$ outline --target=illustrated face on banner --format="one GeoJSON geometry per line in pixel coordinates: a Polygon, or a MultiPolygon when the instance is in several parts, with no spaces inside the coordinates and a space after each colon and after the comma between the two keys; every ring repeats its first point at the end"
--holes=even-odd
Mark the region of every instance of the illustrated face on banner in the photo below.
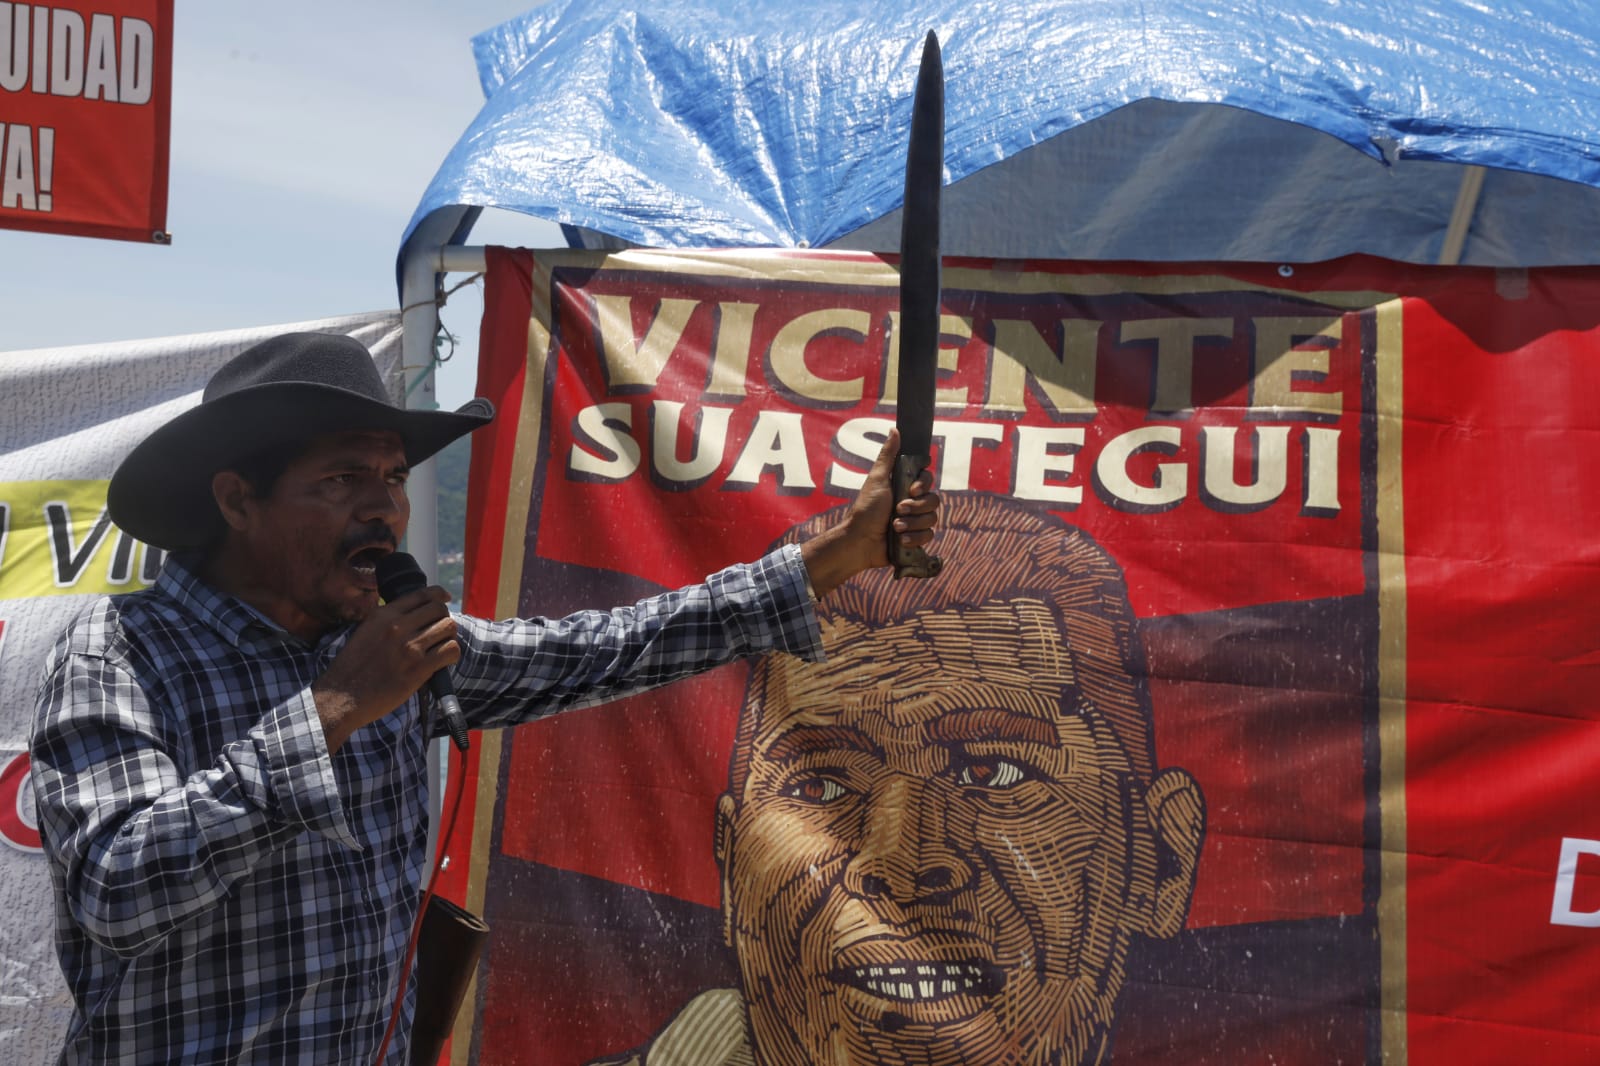
{"type": "Polygon", "coordinates": [[[728,935],[737,955],[758,1061],[771,1066],[893,1062],[1094,1063],[1106,1054],[1131,936],[1172,936],[1183,926],[1204,830],[1197,785],[1179,769],[1153,776],[1148,704],[1130,611],[1114,563],[1087,537],[995,497],[954,498],[948,506],[940,548],[961,578],[939,584],[867,582],[821,605],[829,661],[815,666],[772,656],[756,670],[741,723],[731,789],[719,806],[718,838],[728,935]]]}

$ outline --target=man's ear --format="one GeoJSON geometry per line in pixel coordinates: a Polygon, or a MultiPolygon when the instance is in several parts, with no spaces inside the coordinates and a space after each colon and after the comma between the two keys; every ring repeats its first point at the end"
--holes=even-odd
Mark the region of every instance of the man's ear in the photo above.
{"type": "Polygon", "coordinates": [[[246,526],[246,502],[253,498],[253,490],[249,483],[234,470],[222,470],[212,477],[211,490],[218,509],[225,523],[234,530],[243,530],[246,526]]]}
{"type": "Polygon", "coordinates": [[[736,803],[731,793],[724,793],[719,798],[716,815],[715,846],[715,857],[720,871],[721,887],[721,906],[724,942],[731,948],[733,944],[733,936],[731,880],[731,855],[733,843],[733,826],[736,803]]]}
{"type": "Polygon", "coordinates": [[[1145,793],[1147,813],[1157,851],[1155,889],[1149,910],[1142,916],[1145,935],[1158,938],[1171,938],[1183,928],[1193,893],[1205,829],[1204,797],[1194,779],[1184,770],[1169,767],[1157,775],[1145,793]]]}

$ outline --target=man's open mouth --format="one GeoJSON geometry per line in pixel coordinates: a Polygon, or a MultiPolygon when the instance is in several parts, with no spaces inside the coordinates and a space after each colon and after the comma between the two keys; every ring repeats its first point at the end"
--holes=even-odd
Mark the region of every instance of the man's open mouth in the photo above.
{"type": "Polygon", "coordinates": [[[843,967],[828,974],[831,980],[854,987],[884,999],[906,1002],[932,1002],[960,995],[992,996],[1000,991],[1005,982],[1005,973],[991,963],[979,959],[951,960],[904,960],[883,964],[843,967]]]}
{"type": "Polygon", "coordinates": [[[377,560],[390,553],[390,549],[383,546],[370,546],[353,553],[348,558],[348,564],[361,577],[375,580],[377,560]]]}

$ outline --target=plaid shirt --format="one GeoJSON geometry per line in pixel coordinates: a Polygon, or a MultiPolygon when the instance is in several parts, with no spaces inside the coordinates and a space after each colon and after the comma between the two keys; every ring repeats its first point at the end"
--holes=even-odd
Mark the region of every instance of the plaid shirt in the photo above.
{"type": "MultiPolygon", "coordinates": [[[[419,898],[427,835],[425,745],[418,697],[358,731],[330,758],[309,688],[348,640],[348,626],[307,645],[234,598],[220,595],[171,558],[152,589],[100,601],[66,631],[49,659],[38,703],[32,758],[39,819],[55,890],[59,956],[76,1005],[61,1062],[138,1064],[244,1062],[366,1065],[376,1054],[419,898]]],[[[493,622],[458,616],[462,658],[452,672],[463,711],[474,727],[502,726],[636,692],[742,656],[774,649],[817,658],[821,642],[797,548],[787,546],[753,564],[729,568],[694,586],[609,612],[585,612],[564,619],[493,622]]],[[[415,989],[411,988],[387,1060],[404,1064],[415,989]]]]}

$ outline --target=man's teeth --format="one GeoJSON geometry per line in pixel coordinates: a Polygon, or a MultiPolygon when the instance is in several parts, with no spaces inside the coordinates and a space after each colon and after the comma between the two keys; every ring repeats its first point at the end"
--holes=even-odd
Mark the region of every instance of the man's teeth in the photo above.
{"type": "Polygon", "coordinates": [[[847,971],[849,982],[881,997],[906,1001],[930,1001],[960,994],[984,993],[986,989],[983,970],[978,964],[962,962],[930,963],[856,967],[847,971]]]}
{"type": "Polygon", "coordinates": [[[347,557],[347,565],[358,574],[367,577],[375,576],[378,561],[382,553],[374,548],[369,547],[356,551],[347,557]]]}

